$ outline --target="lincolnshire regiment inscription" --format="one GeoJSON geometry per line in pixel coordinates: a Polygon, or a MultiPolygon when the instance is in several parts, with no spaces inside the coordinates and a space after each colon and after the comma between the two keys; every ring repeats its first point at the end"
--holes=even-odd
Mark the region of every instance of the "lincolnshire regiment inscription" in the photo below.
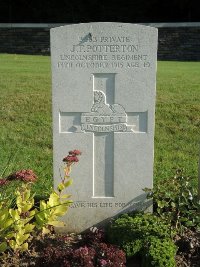
{"type": "Polygon", "coordinates": [[[55,186],[59,183],[62,159],[71,149],[79,149],[83,152],[80,163],[73,170],[74,182],[70,190],[72,194],[73,203],[66,218],[66,230],[80,232],[94,225],[104,223],[121,212],[148,207],[142,188],[152,186],[154,121],[157,35],[157,30],[146,26],[117,23],[87,23],[85,24],[70,25],[57,28],[51,30],[52,79],[53,85],[54,163],[54,178],[55,186]]]}

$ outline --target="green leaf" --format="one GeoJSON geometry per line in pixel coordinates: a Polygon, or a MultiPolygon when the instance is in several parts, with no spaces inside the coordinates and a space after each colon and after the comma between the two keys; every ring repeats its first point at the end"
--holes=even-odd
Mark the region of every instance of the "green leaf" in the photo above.
{"type": "Polygon", "coordinates": [[[73,182],[73,180],[71,179],[69,180],[65,183],[64,184],[65,188],[69,187],[73,182]]]}
{"type": "Polygon", "coordinates": [[[22,198],[20,194],[17,194],[16,202],[17,206],[17,207],[21,207],[21,206],[23,203],[22,198]]]}
{"type": "Polygon", "coordinates": [[[8,239],[12,239],[11,238],[15,237],[15,232],[11,232],[9,231],[6,235],[7,240],[8,239]]]}
{"type": "Polygon", "coordinates": [[[28,249],[28,243],[27,242],[23,244],[18,248],[22,251],[27,251],[28,249]]]}
{"type": "Polygon", "coordinates": [[[61,216],[65,214],[68,208],[68,205],[64,204],[65,205],[60,205],[56,207],[55,208],[53,213],[58,216],[61,216]]]}
{"type": "Polygon", "coordinates": [[[10,209],[9,212],[12,218],[16,221],[20,219],[19,213],[18,210],[10,209]]]}
{"type": "Polygon", "coordinates": [[[42,229],[42,233],[45,234],[51,233],[50,232],[50,230],[44,227],[42,229]]]}
{"type": "Polygon", "coordinates": [[[16,241],[12,240],[9,240],[9,246],[14,250],[15,250],[17,246],[16,241]]]}
{"type": "Polygon", "coordinates": [[[158,207],[162,208],[165,207],[166,203],[165,201],[159,201],[158,202],[157,201],[158,207]]]}
{"type": "Polygon", "coordinates": [[[57,193],[55,192],[54,192],[50,195],[48,203],[50,206],[51,207],[52,207],[59,204],[59,197],[57,193]]]}
{"type": "Polygon", "coordinates": [[[57,188],[58,191],[62,191],[65,187],[63,183],[60,183],[57,188]]]}
{"type": "Polygon", "coordinates": [[[176,206],[177,205],[173,202],[171,202],[171,205],[174,209],[176,206]]]}
{"type": "Polygon", "coordinates": [[[48,221],[48,224],[56,227],[63,227],[65,224],[63,222],[59,221],[48,221]]]}
{"type": "Polygon", "coordinates": [[[30,218],[34,216],[37,211],[38,213],[37,209],[33,209],[35,210],[31,210],[29,213],[29,216],[30,218]]]}
{"type": "Polygon", "coordinates": [[[38,225],[39,226],[43,226],[46,220],[44,216],[44,213],[42,212],[40,213],[39,213],[35,215],[36,221],[38,225]]]}
{"type": "Polygon", "coordinates": [[[28,203],[24,205],[19,208],[19,212],[26,212],[30,210],[33,206],[32,204],[28,203]]]}
{"type": "Polygon", "coordinates": [[[28,189],[24,192],[23,197],[25,203],[30,197],[30,190],[29,191],[28,189]]]}
{"type": "Polygon", "coordinates": [[[6,209],[4,209],[0,211],[0,222],[1,222],[7,219],[7,218],[9,214],[8,210],[6,209]]]}
{"type": "Polygon", "coordinates": [[[61,197],[62,199],[69,198],[72,196],[68,194],[62,194],[61,197]]]}
{"type": "Polygon", "coordinates": [[[23,233],[18,233],[16,237],[16,241],[18,245],[22,245],[24,242],[25,241],[29,238],[30,234],[29,233],[25,234],[24,233],[22,234],[23,233]]]}
{"type": "Polygon", "coordinates": [[[33,228],[34,230],[35,225],[31,224],[26,224],[24,227],[25,233],[29,233],[32,232],[33,228]]]}
{"type": "Polygon", "coordinates": [[[13,219],[9,218],[11,219],[6,220],[4,223],[4,229],[7,228],[14,223],[13,219]]]}
{"type": "Polygon", "coordinates": [[[0,253],[4,252],[8,247],[6,242],[2,242],[1,244],[0,242],[0,253]]]}
{"type": "Polygon", "coordinates": [[[47,205],[45,201],[43,200],[41,200],[40,203],[40,210],[45,210],[47,207],[47,205]]]}
{"type": "Polygon", "coordinates": [[[194,226],[194,222],[192,221],[187,221],[186,224],[186,226],[190,227],[194,226]]]}

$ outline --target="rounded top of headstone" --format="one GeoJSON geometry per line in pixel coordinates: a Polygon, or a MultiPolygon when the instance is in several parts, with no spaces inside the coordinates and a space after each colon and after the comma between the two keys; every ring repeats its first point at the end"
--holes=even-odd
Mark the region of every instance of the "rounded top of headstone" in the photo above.
{"type": "Polygon", "coordinates": [[[108,28],[116,28],[120,29],[121,28],[125,28],[131,30],[142,29],[146,29],[153,30],[157,32],[158,31],[157,28],[150,26],[143,25],[139,24],[126,23],[116,22],[89,22],[87,23],[82,23],[70,24],[53,28],[51,30],[53,33],[56,29],[56,32],[59,28],[61,30],[65,29],[69,29],[73,28],[74,29],[79,28],[77,29],[84,28],[82,29],[86,28],[91,27],[91,29],[96,29],[101,28],[102,30],[108,28]]]}

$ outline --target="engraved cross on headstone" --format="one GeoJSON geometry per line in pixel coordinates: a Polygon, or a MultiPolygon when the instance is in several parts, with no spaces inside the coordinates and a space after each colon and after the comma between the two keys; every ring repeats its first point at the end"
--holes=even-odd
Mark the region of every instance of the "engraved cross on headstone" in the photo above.
{"type": "Polygon", "coordinates": [[[93,86],[94,102],[91,108],[91,112],[74,114],[66,113],[60,114],[60,132],[64,132],[61,130],[64,128],[62,124],[67,121],[61,119],[63,116],[68,118],[68,124],[71,124],[67,131],[63,131],[66,133],[82,133],[93,132],[93,152],[94,156],[93,161],[93,198],[110,198],[115,196],[114,187],[114,143],[115,133],[120,133],[133,132],[131,133],[145,132],[146,128],[145,122],[146,112],[134,113],[126,113],[124,107],[117,103],[115,103],[115,73],[93,73],[93,86]],[[131,125],[128,125],[129,119],[130,117],[131,125]]]}
{"type": "Polygon", "coordinates": [[[82,130],[89,130],[94,132],[93,137],[94,162],[93,167],[93,197],[114,197],[114,132],[127,131],[127,126],[126,124],[127,116],[124,109],[121,105],[115,103],[114,99],[115,89],[115,73],[107,73],[105,74],[93,74],[93,83],[94,99],[94,103],[91,109],[92,113],[83,113],[81,119],[82,126],[82,130]]]}

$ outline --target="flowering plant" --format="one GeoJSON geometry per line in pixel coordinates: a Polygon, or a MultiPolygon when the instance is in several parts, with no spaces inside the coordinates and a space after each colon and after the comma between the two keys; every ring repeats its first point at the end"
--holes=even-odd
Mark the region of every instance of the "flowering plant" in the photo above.
{"type": "Polygon", "coordinates": [[[33,183],[37,181],[37,177],[33,171],[29,169],[27,170],[21,170],[16,172],[12,174],[7,177],[7,181],[17,180],[25,182],[29,182],[33,183]]]}
{"type": "Polygon", "coordinates": [[[104,231],[95,227],[92,229],[90,231],[78,236],[71,237],[73,241],[71,242],[67,242],[70,236],[58,236],[54,238],[54,246],[51,244],[44,247],[40,260],[41,264],[40,266],[63,266],[70,267],[74,266],[85,267],[125,267],[126,259],[125,252],[118,247],[114,245],[106,243],[104,231]]]}
{"type": "Polygon", "coordinates": [[[40,200],[39,207],[35,207],[34,194],[31,194],[31,185],[37,181],[37,177],[32,170],[20,170],[10,175],[5,179],[0,179],[0,188],[7,186],[13,181],[21,181],[22,185],[18,187],[15,194],[16,198],[15,204],[11,207],[6,204],[8,198],[0,198],[0,253],[10,248],[15,251],[23,251],[28,250],[28,242],[32,237],[35,229],[42,231],[42,235],[50,232],[51,227],[56,226],[63,226],[63,222],[59,221],[58,218],[66,213],[68,208],[72,202],[68,194],[63,194],[63,190],[72,184],[72,180],[69,175],[73,163],[78,162],[78,156],[82,154],[79,150],[69,151],[69,155],[63,159],[65,166],[65,175],[57,189],[52,192],[47,200],[40,200]]]}
{"type": "Polygon", "coordinates": [[[82,154],[81,151],[77,150],[72,150],[74,151],[69,151],[69,155],[63,158],[63,161],[66,165],[64,169],[65,171],[65,175],[68,176],[71,171],[71,167],[73,164],[78,162],[79,160],[78,156],[80,156],[82,154]]]}

